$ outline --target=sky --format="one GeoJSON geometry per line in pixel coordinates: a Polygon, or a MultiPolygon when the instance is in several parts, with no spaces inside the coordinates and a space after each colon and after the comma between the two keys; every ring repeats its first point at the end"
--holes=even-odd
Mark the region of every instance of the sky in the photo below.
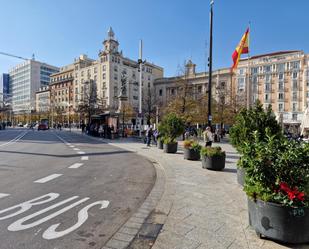
{"type": "MultiPolygon", "coordinates": [[[[125,57],[137,60],[139,41],[141,38],[144,44],[143,55],[146,60],[164,68],[164,76],[168,77],[178,75],[185,60],[191,59],[197,66],[197,72],[206,71],[206,63],[209,52],[209,13],[210,9],[209,0],[112,0],[0,0],[0,51],[28,58],[34,53],[37,60],[59,67],[72,63],[80,54],[87,54],[90,58],[97,59],[99,50],[103,48],[102,42],[106,38],[108,27],[112,27],[125,57]]],[[[213,69],[232,66],[231,56],[247,27],[250,21],[250,56],[284,50],[302,50],[309,53],[309,30],[307,26],[309,4],[309,0],[215,0],[213,8],[214,12],[213,31],[213,69]]],[[[0,55],[0,73],[7,73],[9,68],[22,62],[18,59],[0,55]]]]}

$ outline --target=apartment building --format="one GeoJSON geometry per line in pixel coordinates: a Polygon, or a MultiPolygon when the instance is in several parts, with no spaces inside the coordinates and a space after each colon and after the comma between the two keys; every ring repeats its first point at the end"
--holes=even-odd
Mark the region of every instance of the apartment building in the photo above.
{"type": "Polygon", "coordinates": [[[278,118],[281,118],[286,129],[293,127],[297,130],[301,122],[305,110],[309,105],[309,63],[308,56],[302,51],[283,51],[254,56],[247,60],[241,60],[237,70],[233,76],[233,83],[234,89],[237,94],[245,99],[249,99],[249,103],[253,104],[258,98],[265,107],[271,105],[278,118]]]}
{"type": "Polygon", "coordinates": [[[72,64],[60,68],[59,72],[51,75],[50,88],[50,104],[51,112],[60,115],[67,116],[74,113],[74,65],[72,64]]]}
{"type": "Polygon", "coordinates": [[[32,60],[28,60],[14,67],[9,70],[9,90],[12,97],[12,109],[14,114],[29,113],[35,109],[35,94],[41,86],[49,85],[50,79],[50,75],[60,70],[58,68],[38,61],[32,60]]]}
{"type": "Polygon", "coordinates": [[[7,102],[10,102],[9,87],[9,74],[1,74],[0,77],[0,108],[9,103],[7,102]]]}
{"type": "MultiPolygon", "coordinates": [[[[85,89],[89,88],[89,84],[93,84],[93,86],[97,92],[97,97],[108,109],[117,110],[119,102],[118,95],[119,97],[121,86],[121,78],[123,74],[127,82],[127,93],[128,101],[136,111],[138,111],[139,87],[139,73],[137,61],[125,57],[121,51],[119,51],[119,43],[115,37],[114,30],[110,27],[107,33],[107,37],[103,42],[103,50],[100,51],[97,60],[89,59],[86,55],[82,55],[74,61],[74,99],[73,104],[74,108],[77,108],[82,99],[85,89]]],[[[144,62],[142,70],[142,88],[145,89],[153,87],[153,83],[155,79],[163,77],[163,68],[148,62],[144,62]]]]}

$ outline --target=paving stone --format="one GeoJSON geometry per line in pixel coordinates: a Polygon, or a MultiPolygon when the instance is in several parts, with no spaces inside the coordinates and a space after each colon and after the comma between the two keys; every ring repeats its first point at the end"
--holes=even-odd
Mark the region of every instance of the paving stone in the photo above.
{"type": "Polygon", "coordinates": [[[127,242],[131,242],[134,239],[135,235],[133,235],[117,232],[119,233],[116,233],[113,237],[113,239],[119,240],[127,242]]]}
{"type": "Polygon", "coordinates": [[[114,239],[111,239],[111,241],[110,239],[106,245],[108,247],[110,247],[116,249],[124,249],[130,244],[127,242],[114,239]]]}

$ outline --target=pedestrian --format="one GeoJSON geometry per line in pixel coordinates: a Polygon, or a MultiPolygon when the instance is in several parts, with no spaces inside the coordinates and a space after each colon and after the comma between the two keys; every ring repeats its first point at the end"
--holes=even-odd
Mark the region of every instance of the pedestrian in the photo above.
{"type": "Polygon", "coordinates": [[[204,140],[206,148],[207,147],[211,147],[212,145],[213,140],[213,136],[211,131],[211,127],[208,126],[203,133],[204,140]]]}
{"type": "Polygon", "coordinates": [[[86,126],[83,121],[81,125],[82,133],[86,132],[85,131],[85,128],[86,126]]]}
{"type": "Polygon", "coordinates": [[[146,132],[147,146],[150,147],[151,139],[151,138],[153,135],[152,127],[151,127],[149,128],[148,128],[146,132]]]}

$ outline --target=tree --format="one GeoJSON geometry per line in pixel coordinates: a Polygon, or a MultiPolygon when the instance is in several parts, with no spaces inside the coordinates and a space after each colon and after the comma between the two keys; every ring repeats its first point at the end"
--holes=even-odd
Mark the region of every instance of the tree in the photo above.
{"type": "Polygon", "coordinates": [[[84,84],[83,92],[82,92],[80,97],[80,101],[78,105],[78,111],[81,115],[85,115],[88,120],[89,124],[91,120],[91,116],[97,114],[102,113],[105,109],[106,111],[107,107],[104,99],[97,96],[97,87],[94,80],[90,80],[86,82],[84,84]]]}
{"type": "Polygon", "coordinates": [[[157,110],[157,108],[162,105],[161,104],[157,95],[154,87],[148,87],[148,89],[144,91],[143,97],[144,95],[143,102],[143,110],[144,116],[146,119],[146,121],[147,125],[151,125],[150,124],[155,122],[157,110]]]}

